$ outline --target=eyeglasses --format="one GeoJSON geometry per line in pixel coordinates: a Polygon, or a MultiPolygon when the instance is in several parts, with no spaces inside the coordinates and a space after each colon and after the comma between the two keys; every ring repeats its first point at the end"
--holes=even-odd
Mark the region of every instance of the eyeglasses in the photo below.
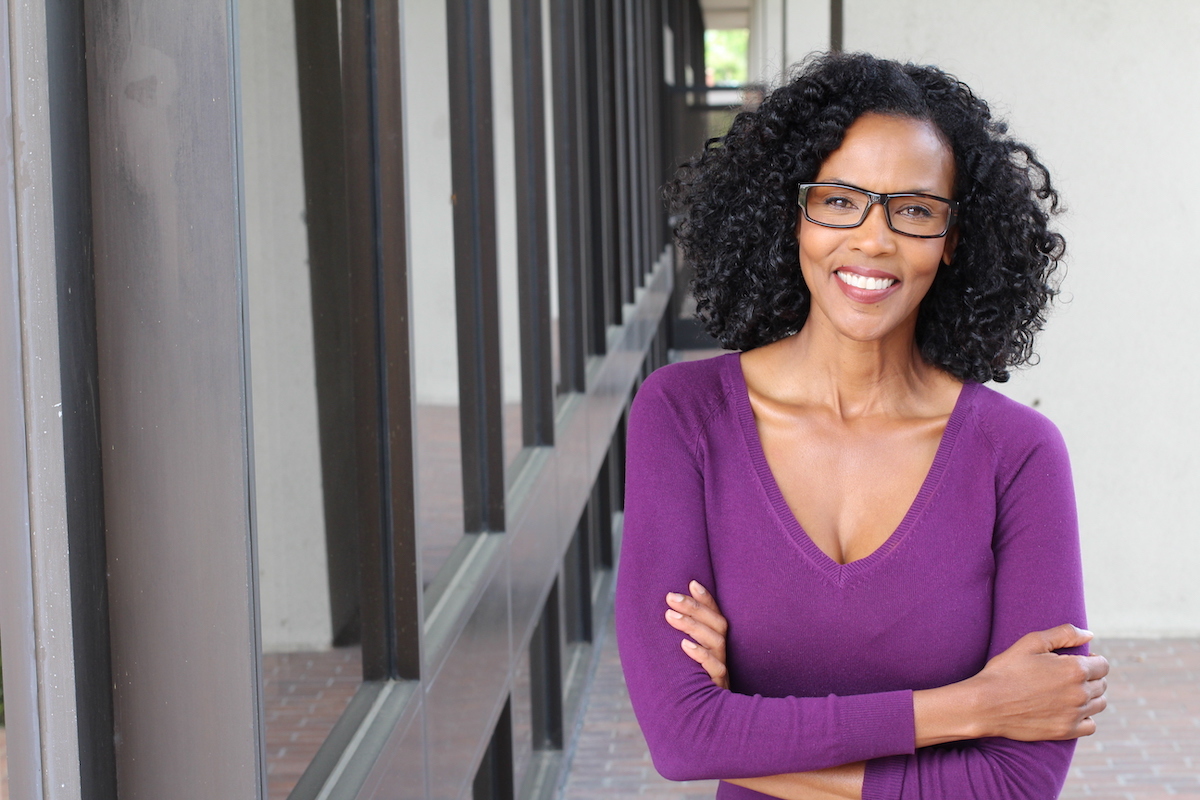
{"type": "Polygon", "coordinates": [[[834,228],[852,228],[863,224],[873,204],[883,205],[888,228],[897,233],[918,238],[937,238],[945,236],[956,219],[958,202],[927,194],[915,193],[881,194],[840,184],[826,183],[801,183],[799,187],[798,203],[806,219],[819,225],[834,228]]]}

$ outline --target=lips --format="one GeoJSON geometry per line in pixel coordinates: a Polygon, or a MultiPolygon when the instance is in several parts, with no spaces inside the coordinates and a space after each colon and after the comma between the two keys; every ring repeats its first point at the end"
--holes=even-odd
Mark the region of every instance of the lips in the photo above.
{"type": "Polygon", "coordinates": [[[896,276],[881,271],[857,267],[842,267],[835,273],[839,288],[853,301],[865,303],[875,303],[884,299],[898,289],[900,282],[896,276]]]}

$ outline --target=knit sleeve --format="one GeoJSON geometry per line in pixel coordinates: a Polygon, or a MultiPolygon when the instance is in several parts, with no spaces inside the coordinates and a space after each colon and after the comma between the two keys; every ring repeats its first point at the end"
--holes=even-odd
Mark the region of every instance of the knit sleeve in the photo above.
{"type": "Polygon", "coordinates": [[[671,780],[752,777],[817,769],[889,755],[914,752],[914,726],[911,690],[853,696],[771,698],[743,695],[716,688],[702,668],[681,651],[682,635],[667,624],[665,596],[670,591],[686,592],[691,578],[714,589],[707,535],[700,426],[693,409],[679,410],[679,392],[666,392],[657,372],[640,389],[629,416],[625,513],[616,599],[616,625],[621,658],[632,704],[659,773],[671,780]]]}
{"type": "MultiPolygon", "coordinates": [[[[1004,430],[1006,435],[990,434],[998,454],[997,487],[998,508],[993,543],[995,566],[992,629],[988,658],[1008,649],[1023,634],[1067,623],[1086,628],[1075,499],[1068,457],[1061,435],[1049,421],[1027,409],[1017,409],[1018,418],[983,422],[984,432],[1004,430]]],[[[1065,781],[1074,749],[1075,741],[1020,742],[995,738],[961,742],[921,749],[912,755],[874,760],[867,764],[863,800],[946,800],[968,797],[1014,800],[1057,798],[1065,781]]],[[[1066,652],[1085,654],[1086,647],[1066,652]]]]}

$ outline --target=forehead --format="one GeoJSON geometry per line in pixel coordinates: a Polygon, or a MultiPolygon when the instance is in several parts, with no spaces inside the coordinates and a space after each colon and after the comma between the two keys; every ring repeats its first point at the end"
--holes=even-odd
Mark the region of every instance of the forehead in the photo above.
{"type": "Polygon", "coordinates": [[[879,192],[919,191],[950,197],[953,191],[955,174],[953,154],[932,122],[906,117],[869,113],[860,117],[847,129],[841,146],[827,157],[816,176],[816,180],[842,182],[879,192]]]}

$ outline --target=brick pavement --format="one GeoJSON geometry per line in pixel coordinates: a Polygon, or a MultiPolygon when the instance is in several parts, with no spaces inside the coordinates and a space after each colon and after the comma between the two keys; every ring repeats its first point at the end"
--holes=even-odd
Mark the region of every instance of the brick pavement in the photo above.
{"type": "MultiPolygon", "coordinates": [[[[361,655],[358,648],[338,648],[329,651],[264,655],[264,696],[269,800],[285,800],[361,683],[361,655]]],[[[0,726],[0,800],[9,800],[6,740],[6,730],[0,726]]]]}
{"type": "MultiPolygon", "coordinates": [[[[1094,649],[1111,660],[1109,708],[1099,719],[1099,733],[1080,742],[1062,800],[1150,800],[1161,798],[1200,800],[1200,639],[1156,640],[1110,639],[1097,642],[1094,649]]],[[[559,800],[593,800],[638,796],[644,800],[709,800],[715,792],[716,782],[671,783],[657,776],[631,711],[609,622],[605,627],[601,651],[582,725],[578,732],[570,770],[559,800]]]]}
{"type": "Polygon", "coordinates": [[[355,646],[319,652],[267,653],[263,657],[265,735],[269,800],[285,800],[314,756],[361,683],[361,650],[355,646]]]}

